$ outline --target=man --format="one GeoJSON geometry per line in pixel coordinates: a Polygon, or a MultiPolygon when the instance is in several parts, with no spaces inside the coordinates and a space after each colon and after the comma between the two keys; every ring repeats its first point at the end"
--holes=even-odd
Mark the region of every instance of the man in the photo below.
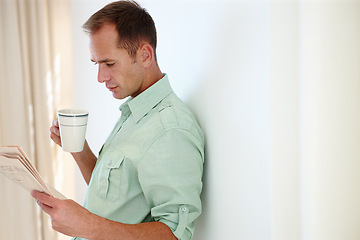
{"type": "MultiPolygon", "coordinates": [[[[84,25],[85,31],[89,33],[90,42],[91,60],[98,65],[98,81],[105,84],[115,99],[130,98],[120,106],[121,117],[100,151],[98,159],[92,152],[86,142],[82,152],[72,154],[80,169],[85,180],[89,185],[84,208],[71,200],[59,200],[40,192],[32,192],[33,196],[44,211],[51,216],[53,228],[61,233],[81,239],[137,239],[154,239],[158,240],[175,239],[191,239],[194,231],[194,221],[201,213],[200,195],[202,187],[202,177],[204,153],[204,141],[203,134],[193,115],[182,101],[175,95],[170,86],[167,75],[160,71],[156,58],[156,32],[154,23],[150,15],[136,3],[131,1],[119,1],[108,5],[93,15],[84,25]]],[[[54,121],[51,131],[51,139],[61,146],[60,136],[57,121],[54,121]]]]}

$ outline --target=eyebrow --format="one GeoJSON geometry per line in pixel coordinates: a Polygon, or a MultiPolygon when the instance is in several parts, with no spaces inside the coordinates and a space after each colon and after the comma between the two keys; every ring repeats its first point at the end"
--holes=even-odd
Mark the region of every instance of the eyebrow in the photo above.
{"type": "Polygon", "coordinates": [[[91,60],[92,62],[97,63],[104,63],[109,62],[113,62],[115,61],[111,59],[107,59],[96,61],[92,59],[91,60]]]}

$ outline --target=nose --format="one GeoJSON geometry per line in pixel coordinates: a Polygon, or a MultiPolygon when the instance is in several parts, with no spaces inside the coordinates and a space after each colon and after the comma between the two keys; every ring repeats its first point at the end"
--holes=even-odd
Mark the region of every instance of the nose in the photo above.
{"type": "Polygon", "coordinates": [[[102,66],[104,64],[99,64],[98,71],[98,81],[99,83],[103,83],[110,80],[110,75],[108,71],[102,66]]]}

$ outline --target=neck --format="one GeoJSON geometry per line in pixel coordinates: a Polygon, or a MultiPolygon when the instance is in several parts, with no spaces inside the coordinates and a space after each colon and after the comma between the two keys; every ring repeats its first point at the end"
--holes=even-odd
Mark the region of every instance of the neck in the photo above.
{"type": "Polygon", "coordinates": [[[150,87],[162,78],[163,78],[163,74],[157,64],[151,68],[147,69],[147,70],[144,75],[144,80],[139,92],[136,93],[134,94],[130,96],[134,98],[138,95],[150,87]]]}

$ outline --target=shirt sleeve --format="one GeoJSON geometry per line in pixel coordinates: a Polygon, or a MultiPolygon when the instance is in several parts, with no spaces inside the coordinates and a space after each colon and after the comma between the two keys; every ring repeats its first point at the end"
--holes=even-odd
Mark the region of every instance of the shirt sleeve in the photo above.
{"type": "Polygon", "coordinates": [[[202,188],[202,176],[203,170],[204,148],[203,143],[187,130],[181,129],[172,129],[167,131],[153,143],[139,164],[138,173],[140,183],[144,193],[145,197],[151,208],[151,214],[155,221],[160,221],[167,225],[178,239],[185,240],[191,240],[194,230],[194,222],[201,212],[201,203],[200,196],[202,188]]]}

